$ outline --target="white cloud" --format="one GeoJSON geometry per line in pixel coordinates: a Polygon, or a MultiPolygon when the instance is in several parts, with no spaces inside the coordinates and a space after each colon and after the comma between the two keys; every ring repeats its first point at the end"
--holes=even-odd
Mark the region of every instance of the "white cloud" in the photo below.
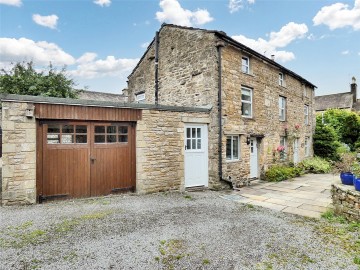
{"type": "Polygon", "coordinates": [[[97,56],[97,54],[92,52],[89,52],[85,53],[75,61],[78,63],[83,64],[91,62],[95,60],[97,56]]]}
{"type": "Polygon", "coordinates": [[[14,6],[20,7],[22,5],[22,1],[20,0],[0,0],[0,4],[2,4],[14,6]]]}
{"type": "Polygon", "coordinates": [[[269,35],[269,41],[262,38],[254,39],[248,38],[242,35],[232,36],[232,38],[266,56],[276,55],[275,56],[276,61],[284,62],[289,61],[295,59],[294,53],[282,50],[276,50],[279,48],[284,48],[292,42],[297,39],[304,38],[308,30],[307,26],[304,24],[298,24],[291,22],[281,28],[279,32],[271,32],[269,35]]]}
{"type": "Polygon", "coordinates": [[[145,42],[141,44],[141,48],[147,48],[149,46],[150,42],[145,42]]]}
{"type": "Polygon", "coordinates": [[[348,55],[350,53],[349,50],[344,50],[346,51],[342,51],[341,54],[344,55],[348,55]]]}
{"type": "Polygon", "coordinates": [[[213,20],[208,11],[204,9],[199,9],[195,11],[192,11],[182,8],[180,4],[177,0],[161,0],[159,4],[162,10],[163,11],[156,12],[156,19],[161,22],[165,22],[179,25],[186,26],[202,25],[207,23],[213,20]]]}
{"type": "Polygon", "coordinates": [[[247,3],[246,2],[249,4],[254,4],[255,2],[255,0],[229,0],[228,8],[229,8],[230,13],[232,13],[236,12],[241,9],[245,7],[243,6],[247,3]]]}
{"type": "Polygon", "coordinates": [[[17,39],[13,38],[0,38],[0,56],[1,62],[6,63],[21,61],[33,61],[38,64],[47,65],[51,62],[55,65],[70,65],[75,63],[75,59],[69,54],[65,52],[59,47],[56,44],[43,41],[36,42],[32,40],[24,38],[17,39]]]}
{"type": "Polygon", "coordinates": [[[34,14],[32,17],[33,21],[39,25],[53,29],[56,29],[58,18],[58,16],[53,14],[53,15],[46,16],[42,16],[38,14],[34,14]]]}
{"type": "Polygon", "coordinates": [[[96,0],[92,2],[102,7],[106,6],[110,6],[111,2],[111,0],[96,0]]]}
{"type": "Polygon", "coordinates": [[[355,0],[354,6],[351,10],[348,4],[340,3],[336,3],[329,6],[325,6],[317,13],[313,19],[313,22],[315,26],[323,24],[328,26],[332,30],[349,26],[356,30],[360,30],[360,0],[355,0]]]}
{"type": "Polygon", "coordinates": [[[71,74],[77,77],[88,78],[96,78],[108,76],[114,76],[112,77],[118,76],[122,77],[123,76],[130,73],[133,68],[135,67],[139,60],[140,59],[117,59],[113,56],[108,56],[104,59],[94,60],[88,62],[79,64],[75,70],[70,71],[70,75],[71,74]]]}

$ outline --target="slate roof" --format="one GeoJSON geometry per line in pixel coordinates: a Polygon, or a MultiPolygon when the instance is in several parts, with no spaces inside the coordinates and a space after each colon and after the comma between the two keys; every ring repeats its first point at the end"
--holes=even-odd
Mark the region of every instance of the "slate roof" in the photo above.
{"type": "Polygon", "coordinates": [[[345,93],[331,94],[330,95],[318,96],[315,97],[315,110],[318,111],[323,111],[327,109],[333,108],[344,109],[349,108],[350,110],[353,106],[353,95],[350,91],[345,93]]]}
{"type": "Polygon", "coordinates": [[[83,90],[80,90],[79,93],[79,99],[90,100],[105,101],[120,102],[124,102],[126,101],[126,97],[124,95],[109,93],[99,92],[83,90]]]}

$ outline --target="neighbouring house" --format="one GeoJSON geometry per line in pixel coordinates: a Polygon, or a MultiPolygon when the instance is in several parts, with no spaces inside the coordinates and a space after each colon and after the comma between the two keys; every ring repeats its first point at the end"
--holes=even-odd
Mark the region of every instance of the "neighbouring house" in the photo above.
{"type": "Polygon", "coordinates": [[[221,32],[164,24],[129,77],[128,88],[123,94],[129,98],[128,102],[112,99],[104,101],[97,97],[91,98],[96,100],[51,98],[38,96],[0,95],[2,106],[3,157],[1,201],[3,205],[20,204],[30,204],[52,199],[97,196],[127,191],[135,191],[140,194],[168,190],[183,190],[200,187],[221,188],[225,184],[241,185],[253,178],[260,178],[269,166],[284,162],[298,162],[313,155],[312,143],[315,121],[314,94],[315,85],[276,62],[239,43],[221,32]]]}
{"type": "Polygon", "coordinates": [[[78,98],[81,99],[88,100],[107,101],[118,102],[122,103],[127,102],[127,98],[125,95],[121,94],[107,93],[103,92],[99,92],[84,90],[79,90],[78,95],[79,95],[78,98]]]}
{"type": "Polygon", "coordinates": [[[316,113],[321,113],[328,109],[337,109],[352,110],[360,113],[360,99],[357,98],[357,88],[356,79],[354,76],[350,85],[350,92],[339,93],[320,96],[315,96],[315,107],[316,113]]]}
{"type": "MultiPolygon", "coordinates": [[[[223,180],[236,185],[241,185],[253,178],[257,178],[264,174],[265,170],[273,164],[290,161],[295,163],[313,155],[312,140],[315,124],[314,90],[316,86],[304,78],[274,61],[243,45],[220,31],[213,31],[167,24],[163,24],[137,65],[128,78],[128,86],[127,95],[130,102],[174,106],[190,106],[200,108],[211,108],[209,115],[209,122],[203,122],[199,119],[184,119],[184,141],[179,142],[183,147],[180,152],[176,147],[164,153],[158,159],[172,159],[172,155],[184,156],[184,187],[203,186],[218,187],[223,180]]],[[[143,138],[150,143],[153,139],[160,140],[158,134],[166,133],[166,129],[154,129],[153,138],[143,138]]],[[[150,148],[145,148],[139,154],[144,157],[159,154],[150,148]]],[[[157,183],[157,178],[147,181],[148,186],[157,183]]],[[[166,139],[158,147],[165,147],[168,143],[166,139]]]]}

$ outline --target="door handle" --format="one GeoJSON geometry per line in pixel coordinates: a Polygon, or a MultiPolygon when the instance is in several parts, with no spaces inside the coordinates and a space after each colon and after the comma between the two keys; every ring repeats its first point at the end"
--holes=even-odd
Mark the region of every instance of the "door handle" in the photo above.
{"type": "Polygon", "coordinates": [[[94,162],[96,159],[97,158],[90,157],[91,162],[94,163],[94,162]]]}

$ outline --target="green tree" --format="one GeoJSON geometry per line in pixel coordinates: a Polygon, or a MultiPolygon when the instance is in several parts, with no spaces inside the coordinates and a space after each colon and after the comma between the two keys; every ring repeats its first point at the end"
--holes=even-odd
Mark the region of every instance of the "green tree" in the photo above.
{"type": "Polygon", "coordinates": [[[334,128],[328,125],[325,125],[321,123],[318,123],[315,128],[314,141],[313,146],[315,155],[320,157],[332,160],[338,160],[339,158],[338,154],[337,153],[337,148],[339,147],[339,143],[337,140],[337,136],[335,131],[334,128]]]}
{"type": "Polygon", "coordinates": [[[343,122],[341,130],[340,129],[341,135],[341,140],[349,146],[351,151],[355,151],[356,146],[355,145],[358,140],[359,142],[360,132],[360,117],[354,113],[352,113],[345,117],[345,118],[343,122]]]}
{"type": "Polygon", "coordinates": [[[77,98],[77,92],[74,88],[75,84],[73,80],[67,77],[65,67],[58,71],[50,64],[46,70],[39,72],[35,70],[33,62],[26,63],[24,62],[18,62],[13,65],[10,71],[3,69],[0,70],[0,93],[16,94],[21,95],[31,95],[38,96],[38,95],[55,97],[70,98],[77,98]]]}

